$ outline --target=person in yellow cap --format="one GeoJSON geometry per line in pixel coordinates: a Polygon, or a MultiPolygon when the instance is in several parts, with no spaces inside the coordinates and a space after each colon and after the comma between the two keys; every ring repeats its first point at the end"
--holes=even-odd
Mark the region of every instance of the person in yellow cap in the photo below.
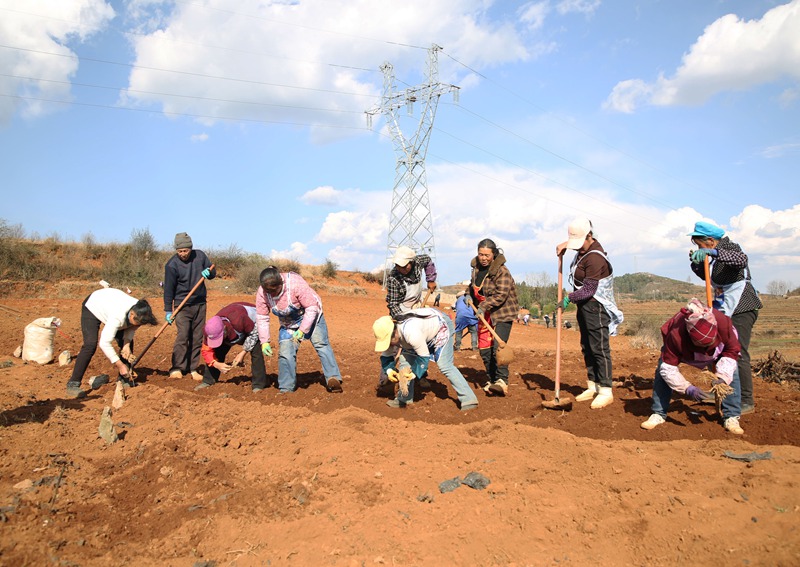
{"type": "Polygon", "coordinates": [[[396,322],[388,315],[374,321],[373,330],[376,340],[375,351],[381,353],[380,360],[382,369],[390,378],[401,379],[404,375],[410,378],[405,393],[401,387],[396,398],[388,400],[387,405],[394,408],[402,408],[414,403],[414,382],[426,372],[431,360],[437,363],[438,368],[448,379],[455,390],[459,401],[461,411],[468,411],[477,408],[478,402],[477,398],[464,377],[453,362],[453,342],[454,328],[451,319],[434,308],[422,308],[409,311],[404,321],[396,322]]]}

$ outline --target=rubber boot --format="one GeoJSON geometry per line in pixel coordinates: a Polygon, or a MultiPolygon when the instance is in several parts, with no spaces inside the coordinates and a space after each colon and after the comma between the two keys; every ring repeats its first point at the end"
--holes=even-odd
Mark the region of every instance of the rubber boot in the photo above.
{"type": "Polygon", "coordinates": [[[592,402],[591,409],[598,409],[603,408],[609,405],[613,402],[613,391],[611,387],[600,387],[598,394],[592,402]]]}
{"type": "Polygon", "coordinates": [[[587,382],[588,384],[587,389],[583,392],[575,397],[575,400],[579,402],[591,400],[593,399],[597,392],[597,385],[594,381],[588,380],[587,382]]]}

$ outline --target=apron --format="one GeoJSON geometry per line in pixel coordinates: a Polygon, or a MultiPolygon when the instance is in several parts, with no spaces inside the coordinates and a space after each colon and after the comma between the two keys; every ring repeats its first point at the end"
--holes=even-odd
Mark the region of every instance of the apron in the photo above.
{"type": "MultiPolygon", "coordinates": [[[[730,318],[732,316],[741,299],[747,283],[750,279],[749,269],[745,268],[745,279],[725,285],[715,284],[712,277],[711,282],[714,292],[713,307],[721,311],[730,318]]],[[[709,266],[710,270],[717,258],[711,257],[709,266]]]]}
{"type": "Polygon", "coordinates": [[[422,277],[419,282],[413,283],[404,282],[406,286],[406,293],[404,298],[399,305],[401,312],[405,313],[411,310],[420,302],[422,294],[422,277]]]}
{"type": "MultiPolygon", "coordinates": [[[[593,297],[604,307],[610,318],[609,331],[610,336],[616,336],[618,325],[622,323],[624,319],[623,313],[617,306],[614,299],[613,286],[613,268],[605,253],[596,250],[592,250],[580,258],[582,259],[593,253],[601,254],[608,264],[612,274],[598,281],[598,288],[593,297]]],[[[577,254],[572,262],[570,272],[570,279],[577,290],[583,286],[579,286],[574,285],[574,274],[579,262],[577,254]]]]}
{"type": "MultiPolygon", "coordinates": [[[[478,319],[478,349],[485,349],[492,348],[493,344],[493,336],[487,327],[478,319]]],[[[486,299],[479,291],[482,288],[472,284],[473,294],[479,305],[486,299]]],[[[491,324],[491,315],[485,312],[483,317],[490,326],[491,324]]]]}
{"type": "MultiPolygon", "coordinates": [[[[284,286],[281,294],[287,294],[287,306],[284,310],[277,307],[276,299],[266,294],[269,298],[269,301],[272,305],[271,312],[278,317],[280,322],[279,335],[279,341],[291,340],[293,331],[299,329],[301,323],[306,309],[300,306],[296,306],[291,303],[291,275],[287,274],[284,282],[284,286]]],[[[316,320],[307,334],[311,334],[316,323],[316,320]]]]}

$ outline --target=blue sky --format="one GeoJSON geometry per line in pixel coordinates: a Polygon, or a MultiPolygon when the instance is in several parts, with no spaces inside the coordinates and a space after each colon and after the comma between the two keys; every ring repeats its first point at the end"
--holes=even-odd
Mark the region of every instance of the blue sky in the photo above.
{"type": "MultiPolygon", "coordinates": [[[[128,241],[133,230],[148,228],[159,243],[170,247],[175,232],[188,231],[198,249],[220,250],[234,244],[244,250],[317,264],[329,258],[345,269],[376,270],[385,259],[396,154],[382,117],[368,130],[365,112],[379,104],[383,86],[382,63],[392,63],[400,90],[423,83],[429,46],[439,44],[439,81],[460,87],[458,105],[449,94],[440,97],[425,164],[441,284],[465,280],[478,240],[491,236],[505,251],[511,272],[520,280],[546,271],[555,279],[555,245],[566,238],[566,225],[577,216],[589,216],[618,273],[649,272],[686,281],[690,228],[700,218],[718,223],[748,252],[755,284],[763,290],[775,279],[800,284],[800,1],[611,1],[591,0],[523,2],[480,0],[295,0],[129,0],[0,0],[0,190],[4,196],[0,217],[35,234],[79,241],[89,232],[98,241],[128,241]]],[[[401,127],[405,136],[414,135],[420,105],[401,127]]]]}

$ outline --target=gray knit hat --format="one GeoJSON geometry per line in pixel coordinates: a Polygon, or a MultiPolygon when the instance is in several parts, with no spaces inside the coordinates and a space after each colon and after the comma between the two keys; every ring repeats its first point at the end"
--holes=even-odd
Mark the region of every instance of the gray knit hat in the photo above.
{"type": "Polygon", "coordinates": [[[192,249],[193,245],[191,238],[186,232],[182,232],[176,234],[174,242],[175,249],[187,248],[192,249]]]}

